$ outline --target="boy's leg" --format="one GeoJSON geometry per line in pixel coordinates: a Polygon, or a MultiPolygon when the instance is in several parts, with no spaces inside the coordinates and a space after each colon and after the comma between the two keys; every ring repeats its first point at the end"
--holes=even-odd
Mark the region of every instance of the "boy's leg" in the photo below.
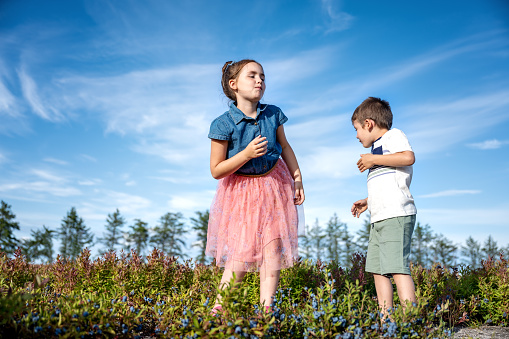
{"type": "MultiPolygon", "coordinates": [[[[225,269],[218,289],[222,290],[228,287],[233,276],[235,273],[235,278],[234,283],[238,283],[242,281],[246,273],[245,271],[237,271],[235,272],[230,269],[225,269]]],[[[215,303],[214,307],[220,306],[221,296],[218,292],[215,303]]]]}
{"type": "Polygon", "coordinates": [[[393,304],[393,288],[392,284],[391,279],[383,275],[378,274],[374,274],[374,279],[377,296],[378,301],[380,309],[383,314],[384,319],[387,315],[388,308],[392,308],[393,304]]]}
{"type": "Polygon", "coordinates": [[[393,274],[393,278],[395,282],[397,289],[398,295],[402,306],[406,308],[407,301],[413,303],[417,302],[415,292],[415,286],[411,275],[405,274],[393,274]]]}

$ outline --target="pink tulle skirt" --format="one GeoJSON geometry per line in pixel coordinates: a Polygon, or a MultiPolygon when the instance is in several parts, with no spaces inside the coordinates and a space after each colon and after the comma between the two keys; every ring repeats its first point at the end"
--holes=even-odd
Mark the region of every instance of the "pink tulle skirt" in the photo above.
{"type": "Polygon", "coordinates": [[[279,270],[292,266],[298,259],[298,215],[294,200],[294,181],[284,161],[280,158],[273,170],[265,176],[255,177],[249,177],[233,174],[219,180],[217,191],[210,209],[206,250],[206,254],[215,258],[218,266],[237,271],[279,270]]]}

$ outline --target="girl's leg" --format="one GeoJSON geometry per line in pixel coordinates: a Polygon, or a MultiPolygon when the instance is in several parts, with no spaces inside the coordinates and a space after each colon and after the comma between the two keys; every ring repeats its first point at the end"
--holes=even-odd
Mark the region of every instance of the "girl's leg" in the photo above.
{"type": "Polygon", "coordinates": [[[268,270],[264,269],[260,271],[260,303],[266,307],[270,307],[272,301],[272,297],[275,295],[279,281],[280,275],[280,270],[268,270]]]}
{"type": "MultiPolygon", "coordinates": [[[[233,271],[230,269],[225,269],[218,289],[223,290],[229,287],[232,277],[233,279],[233,274],[235,273],[235,278],[234,283],[238,283],[242,281],[246,273],[245,271],[233,271]]],[[[216,302],[215,303],[214,308],[220,306],[221,297],[219,293],[216,298],[216,302]]]]}
{"type": "Polygon", "coordinates": [[[281,239],[275,239],[263,248],[263,262],[260,268],[260,303],[266,307],[270,307],[272,302],[272,298],[275,294],[279,283],[281,262],[281,258],[282,244],[281,239]]]}

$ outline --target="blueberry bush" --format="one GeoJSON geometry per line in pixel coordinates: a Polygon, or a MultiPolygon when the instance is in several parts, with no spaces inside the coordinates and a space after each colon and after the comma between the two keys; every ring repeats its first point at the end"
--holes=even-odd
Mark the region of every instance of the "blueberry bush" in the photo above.
{"type": "MultiPolygon", "coordinates": [[[[467,266],[451,269],[436,264],[432,267],[412,266],[412,275],[417,287],[418,302],[406,307],[396,306],[390,312],[391,316],[382,320],[378,310],[373,278],[364,272],[365,256],[354,253],[351,267],[346,269],[335,263],[300,261],[293,267],[282,271],[280,285],[269,312],[258,304],[259,286],[258,273],[248,273],[243,282],[234,288],[221,291],[223,310],[214,316],[211,312],[222,272],[219,268],[190,261],[181,262],[156,250],[144,259],[135,253],[109,252],[93,261],[87,249],[74,261],[59,257],[52,264],[31,264],[18,250],[12,258],[0,252],[0,338],[100,338],[104,337],[119,338],[311,338],[440,338],[450,336],[452,327],[465,325],[469,326],[490,325],[507,326],[507,315],[509,311],[509,266],[503,257],[486,259],[480,268],[472,269],[467,266]]],[[[395,305],[399,303],[395,292],[395,305]]]]}

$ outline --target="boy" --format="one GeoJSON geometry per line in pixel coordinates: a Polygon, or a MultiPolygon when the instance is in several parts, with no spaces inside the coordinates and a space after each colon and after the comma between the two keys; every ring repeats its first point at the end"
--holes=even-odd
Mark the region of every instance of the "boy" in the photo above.
{"type": "Polygon", "coordinates": [[[393,307],[393,289],[390,277],[394,279],[399,297],[404,308],[407,301],[416,303],[415,288],[410,272],[409,265],[410,244],[416,218],[416,210],[413,198],[409,190],[413,172],[412,167],[415,161],[414,153],[404,133],[397,129],[391,129],[393,116],[388,102],[377,98],[370,97],[357,107],[351,118],[353,125],[357,132],[357,138],[365,148],[371,147],[371,153],[363,154],[356,164],[361,172],[369,169],[367,181],[368,191],[368,198],[357,201],[353,204],[351,211],[354,216],[358,217],[369,207],[371,218],[371,226],[366,263],[366,271],[373,273],[379,306],[385,317],[388,309],[393,307]]]}

